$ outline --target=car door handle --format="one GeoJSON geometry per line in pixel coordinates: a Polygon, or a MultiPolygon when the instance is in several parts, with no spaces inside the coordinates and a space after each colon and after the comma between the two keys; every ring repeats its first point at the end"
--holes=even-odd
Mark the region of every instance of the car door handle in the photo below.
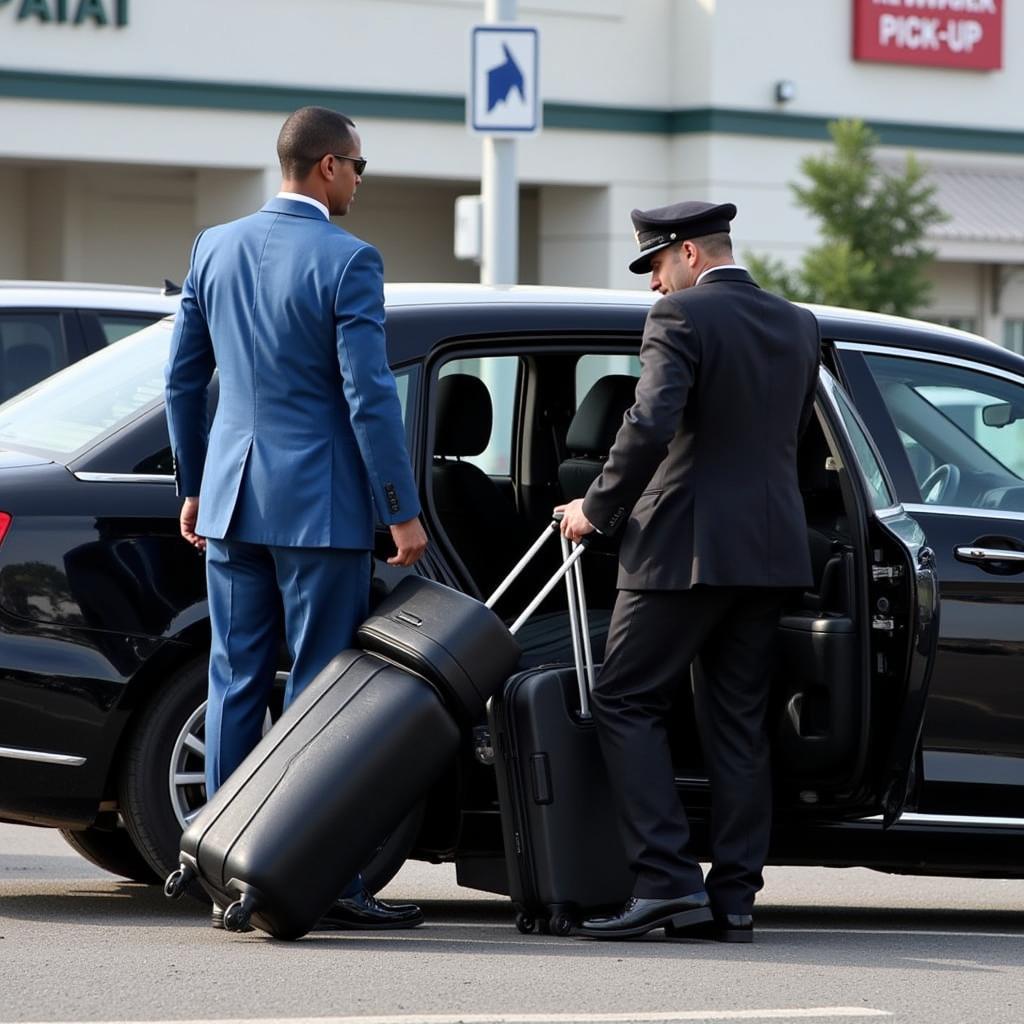
{"type": "Polygon", "coordinates": [[[972,563],[986,563],[990,562],[1019,563],[1024,567],[1024,551],[970,546],[958,546],[955,550],[955,557],[960,561],[972,563]]]}

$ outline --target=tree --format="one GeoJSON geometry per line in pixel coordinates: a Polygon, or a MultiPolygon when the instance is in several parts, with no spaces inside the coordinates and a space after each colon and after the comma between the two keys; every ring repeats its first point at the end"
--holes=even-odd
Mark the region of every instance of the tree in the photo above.
{"type": "Polygon", "coordinates": [[[912,314],[928,301],[931,286],[924,273],[936,254],[923,243],[929,227],[949,219],[934,200],[935,187],[926,183],[924,167],[910,153],[901,174],[879,166],[874,155],[879,138],[860,120],[830,122],[828,128],[835,147],[826,155],[805,157],[800,166],[808,184],[790,184],[799,205],[820,220],[822,242],[805,253],[798,268],[787,268],[780,260],[745,253],[746,264],[760,284],[795,300],[846,306],[902,315],[912,314]]]}

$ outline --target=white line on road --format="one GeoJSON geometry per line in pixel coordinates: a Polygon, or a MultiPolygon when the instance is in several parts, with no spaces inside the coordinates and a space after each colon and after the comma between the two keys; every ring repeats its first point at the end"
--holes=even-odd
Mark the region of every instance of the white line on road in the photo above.
{"type": "MultiPolygon", "coordinates": [[[[808,1008],[751,1009],[579,1014],[556,1013],[502,1014],[440,1014],[330,1017],[317,1018],[213,1019],[168,1021],[108,1022],[89,1022],[89,1024],[671,1024],[688,1021],[791,1020],[888,1017],[893,1015],[888,1011],[864,1007],[818,1007],[808,1008]]],[[[60,1024],[80,1024],[80,1022],[60,1022],[60,1024]]]]}

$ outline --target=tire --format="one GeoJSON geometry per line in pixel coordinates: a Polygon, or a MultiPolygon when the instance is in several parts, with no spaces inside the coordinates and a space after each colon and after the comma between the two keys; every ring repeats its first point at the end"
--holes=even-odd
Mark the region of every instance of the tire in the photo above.
{"type": "MultiPolygon", "coordinates": [[[[119,779],[119,800],[126,827],[140,854],[162,880],[179,867],[180,837],[188,821],[205,803],[203,722],[207,692],[207,669],[205,659],[190,663],[172,675],[139,714],[128,739],[119,779]]],[[[368,890],[376,893],[390,881],[405,862],[419,834],[425,813],[425,801],[417,805],[383,842],[362,872],[368,890]]],[[[200,890],[194,882],[187,890],[199,896],[200,890]]]]}
{"type": "Polygon", "coordinates": [[[161,883],[161,879],[135,846],[125,827],[103,828],[95,826],[82,830],[60,830],[61,835],[74,850],[94,865],[113,874],[132,881],[153,885],[161,883]]]}
{"type": "Polygon", "coordinates": [[[137,715],[126,745],[118,783],[120,808],[127,829],[139,851],[160,877],[164,878],[178,868],[181,835],[189,816],[206,803],[205,785],[201,780],[204,763],[201,749],[192,751],[183,740],[189,735],[202,743],[202,710],[206,702],[207,672],[205,660],[188,663],[169,677],[152,699],[137,715]],[[172,783],[172,768],[178,768],[178,778],[183,780],[187,769],[191,782],[172,783]]]}

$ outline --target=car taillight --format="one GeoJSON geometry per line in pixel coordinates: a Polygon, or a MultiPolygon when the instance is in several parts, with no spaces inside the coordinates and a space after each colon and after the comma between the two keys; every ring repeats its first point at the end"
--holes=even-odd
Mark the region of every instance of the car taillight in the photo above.
{"type": "Polygon", "coordinates": [[[2,543],[12,521],[12,516],[9,514],[4,512],[0,512],[0,543],[2,543]]]}

